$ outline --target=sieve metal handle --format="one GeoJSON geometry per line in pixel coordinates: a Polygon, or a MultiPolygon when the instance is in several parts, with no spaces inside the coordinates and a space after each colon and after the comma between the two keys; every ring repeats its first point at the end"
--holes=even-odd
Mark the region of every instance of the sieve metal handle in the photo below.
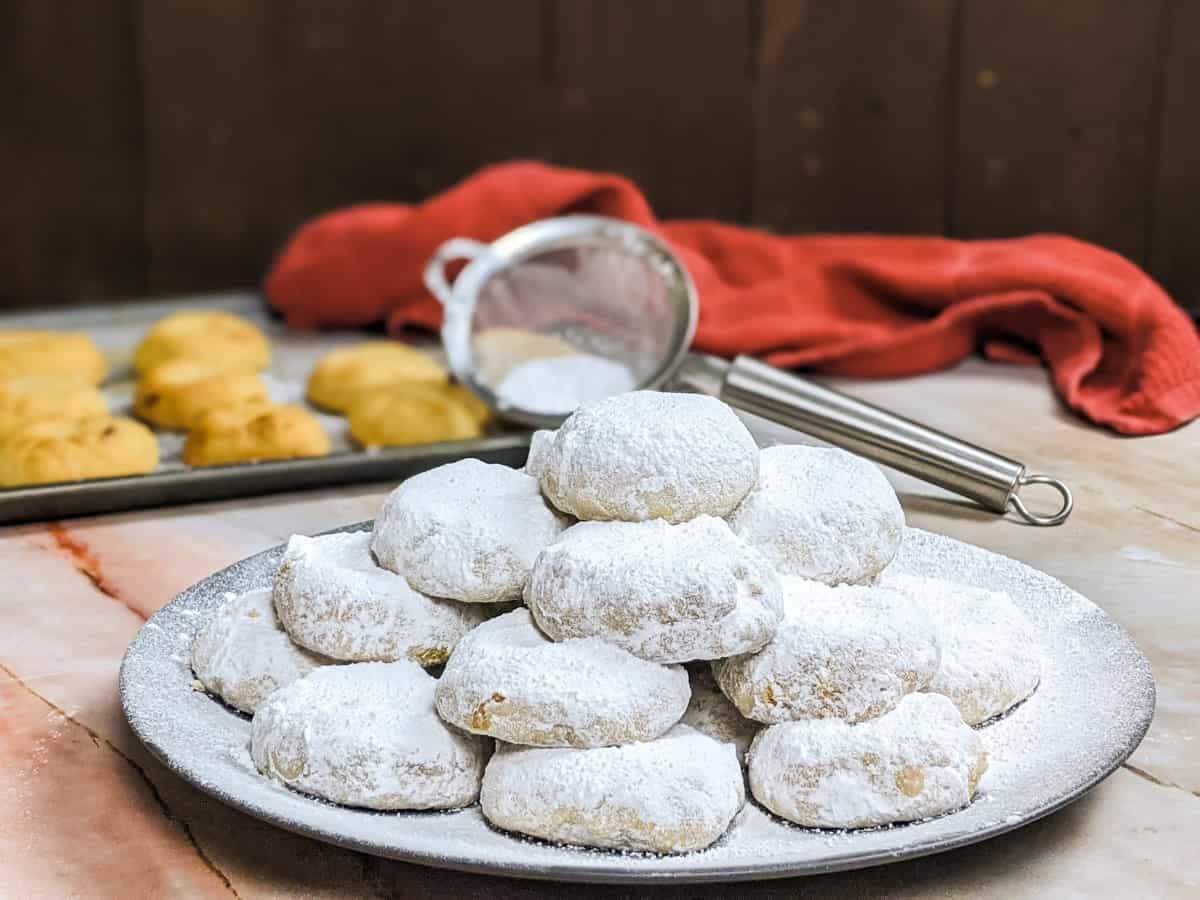
{"type": "Polygon", "coordinates": [[[455,260],[471,260],[489,250],[490,245],[466,238],[453,238],[440,245],[425,267],[423,275],[425,286],[443,306],[449,305],[452,297],[452,287],[445,273],[446,264],[455,260]]]}
{"type": "Polygon", "coordinates": [[[1021,463],[815,383],[797,377],[747,356],[737,357],[725,370],[720,390],[721,399],[741,409],[821,439],[971,499],[990,510],[1003,514],[1011,508],[1032,525],[1049,526],[1064,522],[1074,507],[1070,490],[1061,480],[1045,475],[1028,475],[1021,463]],[[1031,484],[1046,484],[1061,495],[1061,507],[1052,515],[1038,515],[1029,510],[1018,495],[1021,487],[1031,484]]]}

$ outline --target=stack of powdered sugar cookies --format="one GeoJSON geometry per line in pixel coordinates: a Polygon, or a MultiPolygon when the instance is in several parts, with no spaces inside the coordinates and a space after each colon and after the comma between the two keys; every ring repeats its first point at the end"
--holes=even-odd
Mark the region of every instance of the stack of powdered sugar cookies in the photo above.
{"type": "Polygon", "coordinates": [[[260,772],[292,788],[333,802],[375,809],[453,809],[479,801],[485,818],[500,829],[563,844],[665,853],[700,850],[722,837],[751,795],[767,810],[800,826],[853,828],[916,820],[953,811],[970,802],[988,762],[976,727],[1027,698],[1041,677],[1033,627],[1005,594],[887,571],[905,533],[902,510],[888,482],[875,466],[841,450],[786,445],[761,451],[734,412],[714,398],[638,391],[581,406],[557,432],[536,433],[524,472],[467,459],[415,476],[390,494],[371,532],[291,538],[272,587],[233,598],[195,642],[192,666],[202,686],[252,715],[251,753],[260,772]]]}

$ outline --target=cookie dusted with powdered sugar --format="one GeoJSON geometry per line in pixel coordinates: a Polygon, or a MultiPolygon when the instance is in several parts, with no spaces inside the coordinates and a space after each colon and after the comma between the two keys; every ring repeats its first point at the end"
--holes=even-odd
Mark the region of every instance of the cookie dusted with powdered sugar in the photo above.
{"type": "Polygon", "coordinates": [[[893,560],[902,539],[905,518],[895,493],[877,465],[843,450],[796,445],[771,447],[761,451],[759,481],[728,519],[737,534],[763,552],[781,575],[795,575],[831,584],[868,582],[893,560]]]}
{"type": "Polygon", "coordinates": [[[666,663],[715,658],[755,651],[772,639],[781,616],[781,588],[773,568],[757,551],[737,538],[722,519],[704,515],[676,526],[661,520],[642,522],[585,522],[573,526],[537,557],[524,597],[540,628],[556,640],[581,637],[600,637],[648,660],[666,663]]]}
{"type": "Polygon", "coordinates": [[[523,471],[532,477],[539,479],[546,466],[548,455],[554,441],[556,432],[552,430],[536,430],[531,435],[528,455],[523,471]]]}
{"type": "Polygon", "coordinates": [[[556,539],[566,526],[566,520],[547,505],[534,478],[506,466],[465,459],[413,476],[389,495],[374,526],[371,548],[381,566],[405,576],[414,588],[431,596],[476,603],[493,603],[520,598],[531,567],[539,551],[556,539]]]}
{"type": "Polygon", "coordinates": [[[897,705],[904,696],[925,687],[938,670],[941,649],[934,623],[918,606],[901,593],[883,587],[847,586],[832,588],[815,581],[786,577],[782,580],[784,619],[773,639],[761,651],[716,662],[712,668],[723,691],[744,715],[764,723],[813,718],[835,718],[856,722],[882,715],[897,705]]]}
{"type": "Polygon", "coordinates": [[[377,566],[371,553],[369,531],[308,537],[295,534],[290,540],[274,580],[274,604],[281,623],[296,643],[335,659],[349,661],[391,661],[406,658],[425,666],[443,663],[459,639],[486,617],[486,608],[428,597],[412,588],[403,576],[377,566]]]}
{"type": "Polygon", "coordinates": [[[689,667],[691,700],[680,722],[720,742],[733,745],[740,763],[744,766],[747,752],[754,737],[764,726],[760,723],[746,718],[720,690],[712,674],[709,664],[705,663],[689,667]]]}
{"type": "Polygon", "coordinates": [[[753,486],[758,474],[758,449],[750,433],[728,406],[713,397],[639,390],[582,406],[561,425],[539,469],[542,488],[555,507],[580,519],[638,521],[661,518],[671,522],[683,522],[703,514],[723,516],[731,512],[753,486]]]}
{"type": "Polygon", "coordinates": [[[251,714],[272,693],[330,661],[295,645],[276,621],[269,588],[261,588],[231,597],[193,641],[191,655],[192,670],[203,687],[233,707],[251,714]]]}
{"type": "Polygon", "coordinates": [[[720,743],[682,724],[656,740],[619,746],[584,749],[542,749],[500,745],[485,771],[480,800],[484,816],[496,827],[559,843],[593,847],[667,854],[694,851],[709,846],[723,834],[744,804],[745,794],[741,770],[732,745],[720,743]]]}
{"type": "Polygon", "coordinates": [[[1040,683],[1042,662],[1037,632],[1029,620],[1006,594],[941,579],[886,574],[882,583],[901,591],[928,614],[938,631],[942,646],[941,665],[924,690],[947,696],[955,703],[966,722],[975,725],[1002,714],[1031,695],[1040,683]]]}
{"type": "Polygon", "coordinates": [[[537,746],[589,747],[649,740],[659,736],[681,719],[690,697],[687,673],[679,666],[664,666],[637,658],[621,648],[595,638],[552,642],[536,628],[527,609],[519,608],[482,624],[460,641],[447,664],[437,688],[437,710],[446,721],[474,733],[485,734],[507,742],[537,746]]]}
{"type": "Polygon", "coordinates": [[[491,742],[453,729],[439,719],[434,709],[435,680],[414,663],[404,660],[392,663],[361,663],[321,668],[272,695],[257,711],[251,725],[251,755],[259,771],[292,789],[340,804],[382,810],[452,809],[475,802],[491,742]]]}
{"type": "Polygon", "coordinates": [[[855,725],[832,719],[812,719],[773,725],[757,735],[750,751],[749,779],[753,796],[770,811],[799,825],[822,828],[860,828],[920,820],[954,811],[969,803],[987,766],[987,756],[978,733],[964,723],[951,701],[938,695],[912,693],[887,715],[855,725]]]}

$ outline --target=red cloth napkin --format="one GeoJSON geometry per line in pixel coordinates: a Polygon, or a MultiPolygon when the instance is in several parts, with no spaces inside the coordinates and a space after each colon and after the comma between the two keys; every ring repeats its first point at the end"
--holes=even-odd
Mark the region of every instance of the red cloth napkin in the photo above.
{"type": "Polygon", "coordinates": [[[492,166],[420,205],[369,204],[332,212],[301,227],[265,279],[268,300],[294,327],[355,326],[386,320],[389,328],[440,327],[440,305],[423,289],[422,270],[437,246],[454,235],[489,241],[529,221],[574,212],[590,212],[629,220],[658,232],[676,249],[695,280],[701,303],[695,348],[723,355],[753,353],[776,365],[863,377],[903,376],[947,367],[979,348],[992,358],[1015,362],[1046,361],[1063,401],[1093,421],[1130,435],[1167,431],[1200,415],[1200,338],[1190,320],[1149,276],[1119,255],[1065,236],[1038,235],[1017,239],[964,242],[932,237],[836,236],[784,237],[710,221],[658,222],[640,191],[625,178],[523,161],[492,166]]]}

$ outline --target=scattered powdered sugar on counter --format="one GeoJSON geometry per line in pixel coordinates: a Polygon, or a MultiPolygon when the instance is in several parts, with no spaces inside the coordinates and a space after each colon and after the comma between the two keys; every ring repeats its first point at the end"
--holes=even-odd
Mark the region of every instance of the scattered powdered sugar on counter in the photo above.
{"type": "Polygon", "coordinates": [[[497,387],[496,394],[503,407],[550,415],[570,413],[582,404],[632,390],[637,386],[632,371],[622,363],[590,354],[581,353],[574,355],[534,359],[521,363],[510,370],[497,387]]]}
{"type": "Polygon", "coordinates": [[[716,845],[693,854],[665,856],[584,850],[517,838],[488,827],[477,806],[453,813],[384,815],[317,801],[260,776],[247,756],[250,723],[206,695],[194,692],[187,660],[173,660],[176,632],[192,637],[223,601],[223,595],[269,584],[282,547],[251,557],[199,583],[153,616],[160,630],[143,628],[126,656],[121,675],[121,698],[134,732],[177,774],[224,802],[288,829],[370,853],[426,864],[527,877],[635,882],[733,880],[835,870],[900,859],[975,841],[1016,827],[1078,796],[1127,757],[1144,734],[1153,708],[1153,682],[1145,658],[1119,626],[1090,602],[1049,576],[994,553],[916,529],[908,529],[894,565],[896,573],[957,580],[1006,592],[1037,628],[1045,654],[1044,676],[1034,696],[979,732],[991,761],[974,803],[959,812],[910,825],[853,831],[816,831],[788,825],[749,801],[716,845]]]}

